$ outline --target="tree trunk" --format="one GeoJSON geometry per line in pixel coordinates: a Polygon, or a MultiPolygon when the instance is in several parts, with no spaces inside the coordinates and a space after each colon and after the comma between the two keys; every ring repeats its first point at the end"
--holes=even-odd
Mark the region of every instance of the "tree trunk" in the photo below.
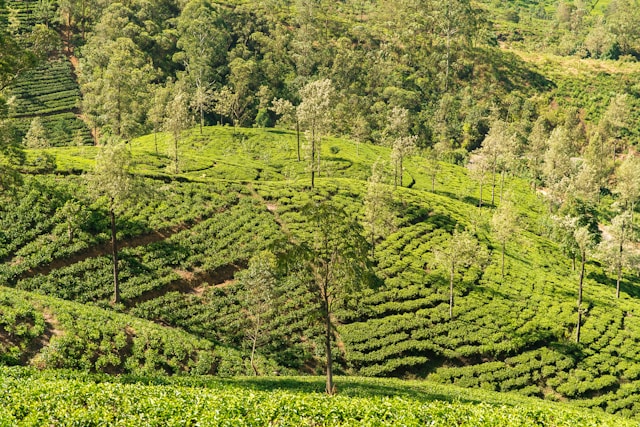
{"type": "Polygon", "coordinates": [[[301,161],[300,142],[300,131],[299,122],[300,121],[296,120],[296,126],[297,146],[297,161],[299,162],[301,161]]]}
{"type": "Polygon", "coordinates": [[[449,314],[451,320],[453,317],[454,295],[453,290],[454,290],[453,286],[454,276],[454,269],[452,265],[451,269],[450,274],[450,301],[449,314]]]}
{"type": "Polygon", "coordinates": [[[616,298],[619,299],[620,297],[620,291],[621,271],[621,263],[618,263],[617,270],[616,290],[616,298]]]}
{"type": "Polygon", "coordinates": [[[506,242],[504,239],[502,242],[502,259],[501,268],[502,278],[504,278],[505,264],[505,250],[506,242]]]}
{"type": "Polygon", "coordinates": [[[398,189],[397,188],[398,182],[398,160],[396,159],[394,163],[394,190],[398,189]]]}
{"type": "Polygon", "coordinates": [[[580,334],[582,315],[581,304],[582,300],[583,286],[584,273],[585,269],[586,255],[585,251],[581,251],[581,267],[579,279],[579,287],[577,307],[578,307],[578,318],[576,330],[576,343],[580,343],[580,334]]]}
{"type": "Polygon", "coordinates": [[[203,105],[200,105],[200,109],[199,107],[200,113],[200,133],[201,137],[203,135],[203,131],[204,115],[203,105]]]}
{"type": "Polygon", "coordinates": [[[178,143],[179,138],[176,136],[174,136],[174,168],[176,175],[179,171],[178,164],[178,143]]]}
{"type": "Polygon", "coordinates": [[[616,269],[617,269],[616,292],[616,298],[619,299],[620,295],[620,285],[622,265],[623,246],[624,242],[624,221],[623,224],[619,242],[617,262],[616,269]]]}
{"type": "Polygon", "coordinates": [[[113,303],[116,304],[120,302],[120,294],[118,277],[119,273],[118,266],[117,241],[116,234],[116,228],[115,215],[113,207],[110,209],[111,229],[112,257],[113,263],[113,274],[114,294],[113,303]]]}
{"type": "Polygon", "coordinates": [[[480,189],[479,202],[478,207],[480,208],[482,207],[483,199],[483,179],[481,179],[480,182],[480,189]]]}
{"type": "Polygon", "coordinates": [[[326,391],[328,395],[333,395],[335,391],[333,380],[332,360],[331,339],[331,325],[329,305],[328,297],[325,291],[324,305],[325,325],[326,329],[325,332],[325,341],[326,363],[326,391]]]}
{"type": "Polygon", "coordinates": [[[505,171],[502,171],[501,174],[501,178],[500,195],[500,202],[502,202],[503,196],[504,185],[505,177],[505,171]]]}
{"type": "Polygon", "coordinates": [[[250,362],[255,375],[255,376],[259,376],[259,373],[257,367],[255,363],[255,355],[257,343],[260,327],[260,318],[258,315],[258,317],[254,331],[254,333],[252,341],[252,349],[250,358],[250,362]]]}
{"type": "Polygon", "coordinates": [[[313,125],[312,128],[312,139],[311,144],[312,142],[311,151],[311,186],[312,190],[314,188],[315,178],[315,129],[313,125]]]}
{"type": "Polygon", "coordinates": [[[496,179],[495,168],[492,172],[492,186],[491,201],[491,205],[494,205],[495,197],[495,193],[496,179]]]}

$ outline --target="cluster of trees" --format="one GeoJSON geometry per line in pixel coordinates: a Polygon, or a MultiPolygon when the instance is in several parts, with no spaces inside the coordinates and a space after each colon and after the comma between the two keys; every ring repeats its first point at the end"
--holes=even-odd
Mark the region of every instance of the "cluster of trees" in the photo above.
{"type": "Polygon", "coordinates": [[[582,290],[586,263],[591,256],[604,261],[616,278],[616,297],[620,298],[620,285],[623,269],[631,267],[638,256],[632,244],[637,238],[633,220],[635,206],[640,196],[640,160],[625,136],[630,125],[628,95],[618,94],[611,97],[608,107],[597,124],[585,124],[578,110],[567,110],[560,114],[539,116],[534,120],[510,116],[494,118],[480,148],[471,152],[468,167],[470,176],[476,180],[480,188],[479,207],[483,207],[483,185],[491,185],[491,205],[495,205],[498,184],[500,205],[494,214],[493,223],[494,232],[502,247],[502,272],[504,276],[504,250],[507,239],[513,234],[514,210],[507,196],[503,199],[505,176],[509,174],[528,178],[533,188],[544,194],[548,200],[550,216],[554,219],[550,235],[561,244],[566,254],[573,259],[573,269],[579,259],[577,341],[579,341],[582,318],[582,290]],[[599,213],[603,195],[617,196],[610,208],[611,216],[604,217],[599,213]],[[608,222],[607,227],[598,225],[608,222]]]}
{"type": "MultiPolygon", "coordinates": [[[[46,29],[58,33],[39,39],[59,41],[41,49],[50,53],[64,49],[80,58],[78,73],[83,95],[81,110],[97,137],[109,134],[125,140],[150,131],[166,130],[175,135],[195,119],[201,124],[224,123],[248,126],[270,126],[283,115],[279,102],[286,101],[295,109],[304,108],[305,88],[314,81],[331,80],[333,89],[331,133],[350,135],[359,141],[385,142],[389,115],[398,108],[407,111],[407,126],[421,146],[439,142],[450,149],[478,146],[486,127],[486,114],[490,106],[500,102],[500,83],[494,75],[481,79],[481,84],[468,85],[476,68],[491,60],[482,51],[491,43],[486,16],[466,0],[446,2],[405,0],[390,6],[383,2],[350,0],[345,2],[272,0],[241,5],[220,4],[209,0],[179,0],[111,2],[100,0],[71,0],[62,2],[44,1],[30,2],[28,9],[35,24],[32,33],[46,29]],[[188,111],[181,121],[173,118],[180,109],[188,111]]],[[[36,40],[24,27],[17,25],[12,29],[16,38],[36,40]]]]}
{"type": "Polygon", "coordinates": [[[598,2],[581,0],[570,2],[559,2],[554,22],[555,30],[563,29],[565,32],[555,31],[549,42],[555,46],[558,53],[563,54],[577,54],[581,56],[603,59],[618,59],[624,55],[636,57],[640,56],[640,37],[635,29],[640,25],[640,14],[636,2],[632,0],[614,0],[609,2],[601,15],[591,13],[598,2]]]}

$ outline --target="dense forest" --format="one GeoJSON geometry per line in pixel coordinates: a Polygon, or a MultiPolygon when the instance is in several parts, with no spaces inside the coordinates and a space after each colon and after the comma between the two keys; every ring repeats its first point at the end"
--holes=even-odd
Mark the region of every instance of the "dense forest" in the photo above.
{"type": "MultiPolygon", "coordinates": [[[[155,382],[176,387],[278,389],[276,375],[325,374],[325,393],[373,396],[378,386],[397,396],[402,383],[342,378],[335,383],[332,375],[390,377],[475,388],[483,397],[450,390],[434,397],[412,381],[404,397],[421,403],[464,394],[463,403],[508,401],[520,405],[519,397],[489,394],[510,392],[640,418],[639,291],[640,240],[636,205],[640,197],[640,159],[637,144],[640,109],[640,9],[637,1],[467,0],[436,1],[318,0],[214,1],[0,0],[0,364],[24,369],[0,368],[0,384],[25,393],[24,376],[36,390],[51,384],[74,388],[73,382],[111,383],[119,400],[128,381],[140,389],[155,382]],[[272,382],[226,385],[200,375],[269,377],[272,382]],[[190,381],[158,376],[191,374],[190,381]],[[47,372],[62,367],[83,374],[47,372]]],[[[526,425],[549,412],[535,409],[513,422],[491,413],[495,425],[526,425]]],[[[33,406],[0,419],[10,424],[46,410],[33,406]]],[[[587,422],[568,409],[566,424],[587,422]]],[[[298,380],[293,388],[308,391],[312,380],[298,380]]],[[[0,398],[7,408],[20,408],[18,401],[0,398]]],[[[342,415],[362,421],[382,415],[342,415]]],[[[65,423],[62,409],[49,423],[65,423]]],[[[229,390],[221,399],[238,406],[229,390]]]]}

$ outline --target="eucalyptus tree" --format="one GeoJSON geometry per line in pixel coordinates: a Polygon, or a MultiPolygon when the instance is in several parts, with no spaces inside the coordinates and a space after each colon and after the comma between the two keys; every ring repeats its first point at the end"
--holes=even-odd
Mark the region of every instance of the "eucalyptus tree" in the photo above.
{"type": "Polygon", "coordinates": [[[488,174],[491,169],[491,160],[483,153],[476,152],[471,155],[468,163],[467,164],[467,169],[470,177],[479,183],[479,192],[478,207],[481,208],[483,204],[483,188],[488,174]]]}
{"type": "Polygon", "coordinates": [[[565,197],[571,186],[576,173],[578,170],[573,159],[576,153],[566,128],[562,126],[557,126],[551,133],[547,144],[548,148],[544,156],[543,173],[551,201],[561,202],[565,197]]]}
{"type": "Polygon", "coordinates": [[[128,206],[131,200],[140,194],[140,188],[137,184],[131,171],[131,155],[123,142],[106,144],[96,156],[94,168],[88,178],[91,192],[106,203],[110,219],[113,271],[113,279],[114,293],[112,302],[116,304],[120,302],[119,274],[116,219],[116,213],[128,206]]]}
{"type": "Polygon", "coordinates": [[[436,150],[432,148],[428,148],[423,151],[424,159],[424,164],[423,168],[427,175],[430,179],[431,183],[431,192],[435,192],[435,188],[436,180],[437,176],[441,169],[441,166],[438,158],[438,154],[436,150]]]}
{"type": "Polygon", "coordinates": [[[501,120],[496,120],[491,125],[489,132],[483,141],[481,148],[476,151],[486,158],[490,166],[490,170],[492,178],[491,185],[492,189],[491,196],[491,204],[493,205],[495,201],[496,173],[501,172],[503,180],[507,169],[509,157],[513,155],[515,143],[515,136],[507,123],[501,120]]]}
{"type": "Polygon", "coordinates": [[[386,142],[391,148],[391,159],[394,165],[394,189],[399,183],[402,187],[403,169],[404,158],[414,152],[416,147],[417,137],[410,134],[409,110],[401,107],[393,107],[389,113],[387,124],[383,132],[386,142]]]}
{"type": "Polygon", "coordinates": [[[492,220],[492,228],[495,236],[501,244],[501,274],[504,279],[505,273],[505,251],[507,241],[515,235],[517,229],[518,217],[515,205],[509,200],[505,199],[500,204],[494,213],[492,220]]]}
{"type": "Polygon", "coordinates": [[[248,325],[245,331],[245,336],[249,341],[251,346],[250,363],[256,376],[260,374],[255,358],[257,348],[268,341],[269,332],[269,321],[274,312],[276,286],[278,278],[276,272],[277,260],[274,254],[268,251],[263,251],[251,258],[247,268],[239,273],[236,278],[243,287],[242,299],[248,325]]]}
{"type": "Polygon", "coordinates": [[[315,174],[320,173],[321,143],[324,136],[328,134],[332,123],[332,107],[334,102],[335,92],[332,82],[328,79],[323,79],[309,82],[300,90],[301,102],[297,108],[296,115],[301,125],[306,128],[308,135],[307,139],[310,141],[309,153],[311,176],[311,188],[314,188],[315,182],[315,174]]]}
{"type": "Polygon", "coordinates": [[[538,184],[542,182],[543,174],[544,156],[546,151],[550,132],[550,126],[547,120],[543,117],[539,117],[535,122],[527,138],[527,143],[524,154],[526,161],[527,169],[529,172],[532,188],[537,189],[538,184]]]}
{"type": "Polygon", "coordinates": [[[394,216],[391,210],[392,195],[384,181],[383,164],[378,161],[372,165],[372,171],[370,176],[367,181],[367,190],[364,200],[364,213],[363,222],[364,228],[369,238],[369,242],[371,249],[371,257],[374,258],[377,239],[386,236],[388,231],[393,227],[393,222],[394,216]]]}
{"type": "Polygon", "coordinates": [[[621,135],[622,131],[629,126],[629,122],[630,108],[627,94],[616,94],[610,101],[608,106],[598,124],[598,128],[610,146],[612,151],[612,158],[615,162],[618,146],[620,145],[622,136],[621,135]]]}
{"type": "Polygon", "coordinates": [[[486,253],[470,232],[456,228],[451,237],[446,239],[442,245],[438,246],[433,249],[433,262],[436,268],[448,275],[449,281],[449,316],[453,319],[454,297],[454,279],[457,274],[474,264],[482,264],[486,257],[486,253]]]}
{"type": "Polygon", "coordinates": [[[166,111],[163,125],[165,130],[171,134],[174,143],[170,147],[169,151],[172,158],[172,163],[169,169],[176,174],[180,171],[179,147],[182,136],[182,132],[190,127],[192,123],[192,118],[189,112],[189,102],[187,93],[179,82],[172,87],[172,95],[166,106],[166,111]]]}
{"type": "Polygon", "coordinates": [[[295,124],[297,144],[297,162],[301,161],[300,127],[300,122],[297,115],[297,109],[290,100],[280,98],[273,98],[272,105],[270,108],[278,117],[277,123],[288,125],[295,124]]]}
{"type": "Polygon", "coordinates": [[[583,289],[583,285],[585,274],[585,267],[589,250],[590,252],[597,242],[594,234],[590,231],[588,226],[582,226],[575,229],[574,236],[579,251],[580,259],[580,264],[579,281],[577,305],[578,317],[576,327],[576,343],[580,342],[581,325],[583,312],[582,307],[583,289]]]}
{"type": "Polygon", "coordinates": [[[192,0],[187,2],[177,20],[177,46],[179,50],[173,57],[174,62],[181,64],[185,70],[178,75],[185,84],[185,88],[192,98],[190,103],[197,112],[200,118],[200,129],[201,135],[204,119],[204,115],[212,105],[214,89],[214,84],[222,80],[223,68],[226,62],[226,52],[231,43],[230,35],[226,29],[222,18],[216,7],[209,0],[192,0]]]}
{"type": "Polygon", "coordinates": [[[640,158],[630,153],[620,164],[615,172],[616,182],[613,192],[618,196],[618,199],[624,207],[630,214],[630,221],[633,223],[635,208],[637,203],[640,198],[640,158]]]}
{"type": "Polygon", "coordinates": [[[630,212],[623,212],[612,219],[611,224],[608,230],[609,239],[603,239],[598,246],[598,252],[610,271],[616,275],[616,298],[620,298],[620,286],[622,275],[622,269],[626,267],[630,267],[633,259],[631,245],[633,241],[634,232],[630,212]]]}
{"type": "Polygon", "coordinates": [[[110,133],[126,141],[142,131],[149,105],[150,96],[149,92],[150,84],[156,74],[150,60],[130,38],[121,37],[113,41],[105,41],[101,44],[98,40],[91,38],[81,63],[80,83],[83,94],[82,107],[94,128],[105,128],[110,133]]]}
{"type": "Polygon", "coordinates": [[[320,310],[317,318],[323,323],[326,364],[326,392],[334,395],[332,340],[333,342],[333,329],[336,305],[345,300],[349,294],[371,283],[373,277],[367,256],[367,245],[362,228],[359,224],[349,219],[344,211],[328,200],[316,203],[311,203],[304,207],[302,212],[307,218],[308,229],[299,231],[295,237],[300,244],[296,264],[302,265],[307,273],[309,288],[319,302],[320,310]]]}

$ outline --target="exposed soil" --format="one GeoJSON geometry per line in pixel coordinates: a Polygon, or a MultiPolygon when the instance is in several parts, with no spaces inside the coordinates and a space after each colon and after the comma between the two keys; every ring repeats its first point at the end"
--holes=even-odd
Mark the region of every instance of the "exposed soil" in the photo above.
{"type": "Polygon", "coordinates": [[[50,311],[44,309],[42,312],[45,322],[45,329],[43,334],[31,341],[21,358],[21,365],[27,365],[33,360],[35,356],[39,354],[42,349],[48,346],[52,337],[56,336],[60,336],[64,333],[60,328],[59,322],[57,320],[50,311]]]}
{"type": "Polygon", "coordinates": [[[247,267],[246,261],[221,266],[210,272],[202,271],[191,272],[182,270],[174,270],[180,277],[162,288],[151,290],[142,294],[135,298],[129,299],[125,303],[128,307],[132,307],[147,301],[158,298],[170,292],[178,292],[186,294],[193,294],[197,296],[201,296],[209,286],[220,287],[225,287],[233,284],[235,273],[247,267]]]}
{"type": "MultiPolygon", "coordinates": [[[[66,267],[90,258],[105,256],[111,254],[111,242],[105,242],[105,243],[94,246],[68,257],[55,260],[49,264],[32,268],[21,274],[18,279],[30,278],[39,275],[46,275],[54,270],[66,267]]],[[[172,228],[158,231],[153,231],[149,233],[118,241],[118,249],[125,248],[132,248],[147,245],[164,240],[179,232],[190,228],[186,225],[182,224],[172,228]]]]}

